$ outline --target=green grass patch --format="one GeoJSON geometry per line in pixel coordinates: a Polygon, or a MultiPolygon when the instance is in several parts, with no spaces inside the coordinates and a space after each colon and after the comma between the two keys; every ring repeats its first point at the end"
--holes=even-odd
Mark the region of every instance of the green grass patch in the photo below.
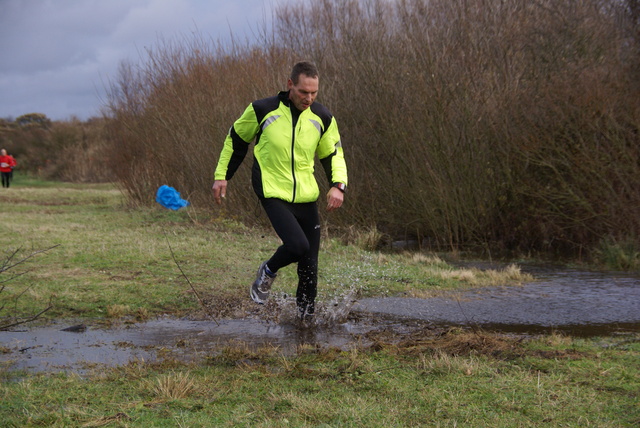
{"type": "Polygon", "coordinates": [[[534,338],[524,340],[482,333],[470,333],[453,330],[437,338],[417,340],[400,346],[379,344],[374,349],[324,350],[301,346],[295,356],[283,356],[277,348],[266,347],[254,350],[237,346],[211,356],[206,364],[184,365],[169,361],[159,365],[136,363],[83,376],[68,374],[36,375],[19,378],[7,373],[0,388],[0,416],[7,426],[138,426],[495,426],[587,426],[610,427],[635,426],[640,420],[637,395],[640,390],[638,336],[586,340],[534,338]]]}
{"type": "MultiPolygon", "coordinates": [[[[196,293],[212,306],[208,310],[227,316],[233,315],[229,309],[229,301],[240,312],[248,304],[247,291],[259,263],[269,257],[280,242],[271,230],[251,229],[195,207],[172,211],[159,206],[130,208],[119,190],[110,184],[91,185],[44,182],[25,177],[8,190],[0,193],[0,208],[5,233],[0,236],[0,245],[5,259],[15,252],[14,261],[36,252],[51,248],[3,275],[22,274],[6,283],[0,298],[16,303],[10,305],[17,315],[26,316],[52,301],[53,306],[48,315],[56,317],[104,317],[111,305],[127,307],[134,313],[187,315],[198,316],[201,306],[196,293]]],[[[320,257],[319,299],[329,299],[354,288],[363,296],[398,295],[424,297],[452,290],[477,286],[505,284],[514,285],[531,279],[514,267],[501,272],[454,269],[435,256],[409,254],[385,254],[343,244],[337,239],[325,239],[320,257]]],[[[274,288],[275,292],[294,294],[297,283],[295,265],[282,269],[274,288]]]]}
{"type": "MultiPolygon", "coordinates": [[[[292,356],[270,346],[254,349],[240,343],[220,349],[195,365],[167,359],[155,363],[135,362],[115,368],[98,367],[82,375],[72,373],[34,374],[0,369],[0,421],[7,427],[192,426],[377,426],[587,426],[610,427],[634,426],[640,423],[640,335],[579,339],[558,335],[535,337],[509,336],[457,329],[443,332],[426,330],[389,343],[383,333],[368,346],[356,345],[347,350],[301,345],[292,356]]],[[[0,237],[6,260],[30,259],[1,273],[3,310],[0,317],[28,316],[52,302],[48,318],[139,319],[162,314],[203,317],[202,306],[176,265],[181,267],[209,309],[222,316],[243,316],[250,302],[246,292],[257,266],[279,243],[271,231],[252,229],[192,207],[175,212],[156,207],[128,209],[120,192],[111,185],[76,185],[16,180],[16,186],[0,194],[4,233],[0,237]]],[[[499,272],[452,268],[433,254],[386,254],[343,245],[336,239],[326,239],[320,259],[320,298],[328,298],[354,288],[363,296],[397,295],[426,296],[477,286],[519,284],[530,279],[513,266],[499,272]]],[[[275,284],[275,292],[295,292],[295,268],[285,268],[275,284]]]]}

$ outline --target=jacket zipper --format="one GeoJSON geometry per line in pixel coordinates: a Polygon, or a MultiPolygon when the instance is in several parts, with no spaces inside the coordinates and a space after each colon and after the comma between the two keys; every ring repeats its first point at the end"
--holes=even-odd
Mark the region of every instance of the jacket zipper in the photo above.
{"type": "Polygon", "coordinates": [[[293,186],[292,203],[295,202],[297,182],[295,171],[295,139],[296,129],[295,131],[296,124],[292,122],[292,132],[291,155],[291,170],[293,181],[293,186]]]}

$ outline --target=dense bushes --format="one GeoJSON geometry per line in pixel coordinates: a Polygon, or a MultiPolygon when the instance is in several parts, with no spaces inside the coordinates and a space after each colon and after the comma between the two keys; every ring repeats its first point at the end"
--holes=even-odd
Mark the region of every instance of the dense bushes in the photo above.
{"type": "Polygon", "coordinates": [[[110,181],[112,177],[105,161],[108,156],[107,148],[104,138],[104,119],[95,118],[83,122],[77,119],[53,122],[42,113],[31,113],[20,116],[14,120],[0,120],[0,146],[4,148],[17,159],[18,165],[16,169],[19,173],[26,173],[46,179],[81,182],[97,182],[110,181]]]}
{"type": "MultiPolygon", "coordinates": [[[[124,64],[109,93],[109,132],[115,169],[125,189],[138,201],[151,201],[159,184],[177,186],[194,204],[211,206],[210,188],[217,157],[228,128],[251,100],[274,94],[285,87],[287,73],[295,60],[315,60],[322,74],[319,100],[332,110],[340,126],[350,173],[350,189],[346,208],[330,222],[338,226],[374,227],[393,236],[416,236],[429,247],[478,245],[520,251],[536,250],[574,253],[592,248],[605,239],[638,240],[640,228],[640,108],[638,23],[633,11],[634,1],[590,0],[584,2],[459,0],[319,0],[310,5],[282,6],[274,16],[272,30],[263,31],[259,46],[224,47],[201,39],[159,43],[138,65],[124,64]]],[[[259,211],[249,185],[250,156],[231,184],[227,208],[251,221],[259,211]]]]}

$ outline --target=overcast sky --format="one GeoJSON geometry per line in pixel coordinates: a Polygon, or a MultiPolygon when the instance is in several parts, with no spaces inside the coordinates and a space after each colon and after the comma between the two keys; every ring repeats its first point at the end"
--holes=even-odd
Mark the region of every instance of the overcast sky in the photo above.
{"type": "Polygon", "coordinates": [[[53,120],[65,120],[75,116],[83,120],[99,114],[99,109],[104,99],[104,88],[108,80],[116,78],[118,65],[125,60],[138,62],[145,47],[157,46],[158,39],[187,38],[194,33],[215,39],[228,40],[231,31],[235,37],[244,37],[271,20],[273,9],[282,4],[302,0],[0,0],[0,118],[14,118],[27,113],[43,113],[53,120]]]}

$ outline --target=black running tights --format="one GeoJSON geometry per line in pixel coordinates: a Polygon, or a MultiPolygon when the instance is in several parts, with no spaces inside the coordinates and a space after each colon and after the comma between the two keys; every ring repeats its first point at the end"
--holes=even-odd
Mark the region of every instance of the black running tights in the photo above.
{"type": "Polygon", "coordinates": [[[279,199],[269,198],[262,198],[261,202],[275,231],[283,243],[266,263],[269,268],[274,274],[281,268],[293,263],[297,263],[297,270],[299,281],[296,295],[298,307],[312,314],[315,299],[317,294],[318,259],[321,233],[317,204],[315,202],[309,203],[289,203],[279,199]]]}

